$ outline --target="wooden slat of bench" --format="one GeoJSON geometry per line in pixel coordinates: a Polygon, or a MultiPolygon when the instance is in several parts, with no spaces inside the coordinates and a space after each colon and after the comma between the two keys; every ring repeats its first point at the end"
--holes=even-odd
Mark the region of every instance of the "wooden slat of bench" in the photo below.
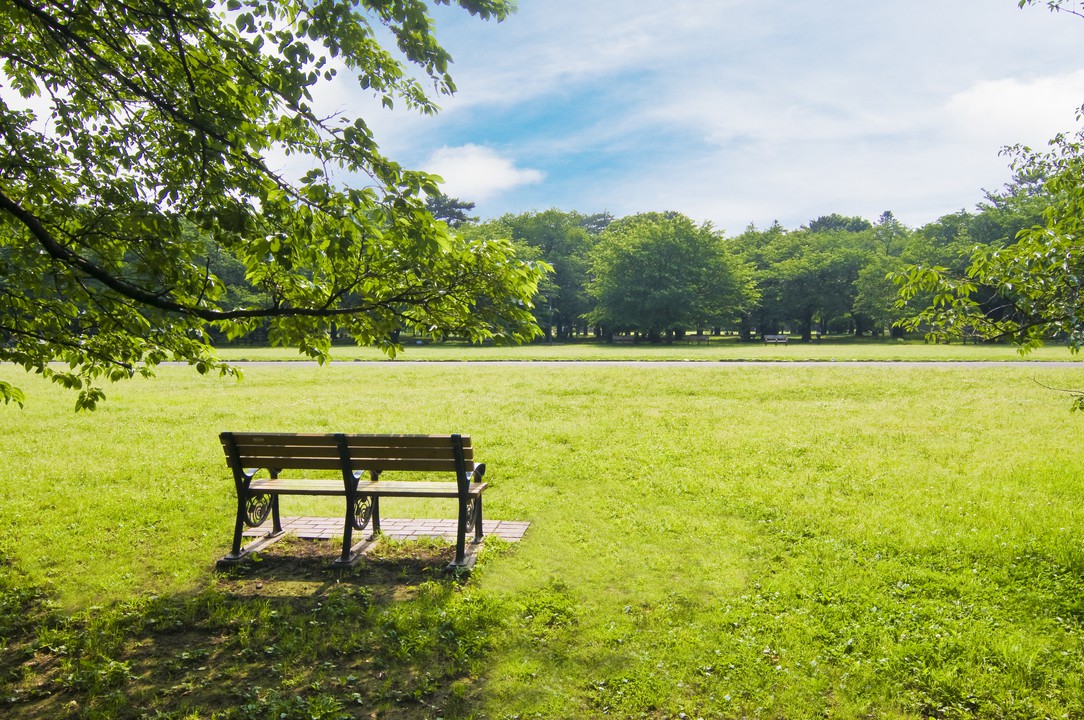
{"type": "MultiPolygon", "coordinates": [[[[413,497],[454,498],[459,496],[456,482],[408,481],[378,481],[376,482],[359,482],[358,489],[359,494],[373,494],[392,497],[413,497]]],[[[286,479],[254,479],[248,488],[251,493],[285,494],[294,495],[344,495],[345,489],[342,480],[324,479],[307,479],[290,478],[286,479]]],[[[467,494],[474,495],[480,494],[486,487],[487,483],[470,483],[467,494]]]]}
{"type": "MultiPolygon", "coordinates": [[[[379,458],[372,459],[360,458],[352,458],[351,466],[355,470],[375,470],[380,472],[389,471],[443,471],[455,473],[457,469],[455,459],[413,459],[379,458]]],[[[466,460],[466,469],[468,473],[473,469],[474,465],[472,461],[466,460]]]]}
{"type": "MultiPolygon", "coordinates": [[[[431,448],[440,450],[445,449],[450,450],[452,446],[452,440],[450,435],[346,435],[347,446],[351,448],[431,448]]],[[[470,447],[471,440],[469,435],[459,437],[464,449],[470,447]]]]}
{"type": "MultiPolygon", "coordinates": [[[[240,457],[282,457],[339,458],[340,451],[337,445],[331,444],[324,446],[306,446],[268,445],[252,444],[243,441],[235,443],[240,457]]],[[[386,458],[403,459],[454,458],[452,447],[429,448],[416,447],[404,448],[350,447],[348,451],[352,458],[386,458]]],[[[464,460],[473,460],[472,447],[463,447],[464,460]]]]}
{"type": "Polygon", "coordinates": [[[270,456],[240,455],[240,467],[252,469],[264,468],[277,470],[292,469],[324,470],[341,471],[341,461],[337,458],[301,458],[293,456],[270,456]]]}
{"type": "MultiPolygon", "coordinates": [[[[346,434],[347,445],[353,447],[430,447],[451,448],[451,435],[390,435],[346,434]]],[[[231,434],[239,444],[283,446],[337,446],[337,437],[333,434],[303,433],[254,433],[236,432],[231,434]]],[[[463,435],[461,439],[464,447],[470,446],[470,435],[463,435]]]]}
{"type": "MultiPolygon", "coordinates": [[[[454,498],[459,496],[456,482],[400,481],[378,481],[376,482],[361,482],[358,486],[358,493],[370,493],[382,496],[397,497],[431,497],[454,498]]],[[[484,483],[469,483],[468,495],[479,495],[488,485],[484,483]]]]}
{"type": "MultiPolygon", "coordinates": [[[[249,445],[242,442],[237,442],[237,454],[244,458],[325,458],[338,460],[340,450],[333,445],[325,448],[249,445]]],[[[449,460],[453,458],[452,449],[448,448],[351,448],[347,451],[352,459],[365,460],[373,458],[403,460],[449,460]]],[[[463,448],[463,460],[474,461],[474,449],[463,448]]]]}
{"type": "MultiPolygon", "coordinates": [[[[408,471],[413,472],[436,471],[456,472],[456,465],[454,459],[398,459],[394,458],[372,459],[352,459],[351,468],[356,471],[408,471]]],[[[241,467],[248,468],[330,470],[340,470],[341,466],[338,458],[303,458],[283,456],[247,456],[241,455],[240,460],[241,467]]],[[[466,463],[468,473],[473,469],[473,462],[466,463]]]]}
{"type": "Polygon", "coordinates": [[[336,495],[341,496],[346,493],[342,479],[272,479],[262,478],[253,480],[249,486],[249,492],[254,493],[284,494],[299,495],[336,495]]]}

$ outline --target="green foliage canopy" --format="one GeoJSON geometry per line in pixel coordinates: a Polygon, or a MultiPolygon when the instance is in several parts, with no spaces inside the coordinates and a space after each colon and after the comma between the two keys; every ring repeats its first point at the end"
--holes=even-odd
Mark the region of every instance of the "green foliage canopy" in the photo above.
{"type": "Polygon", "coordinates": [[[716,326],[733,320],[755,297],[754,285],[744,266],[734,262],[725,250],[723,238],[708,224],[697,225],[683,215],[673,212],[640,214],[611,222],[601,235],[592,252],[593,281],[588,290],[598,303],[588,317],[591,321],[612,331],[636,330],[656,340],[663,334],[692,327],[701,328],[716,326]]]}
{"type": "Polygon", "coordinates": [[[451,228],[457,228],[466,223],[475,222],[479,218],[467,214],[475,208],[475,203],[448,196],[441,192],[426,196],[426,206],[434,218],[445,221],[451,228]]]}
{"type": "MultiPolygon", "coordinates": [[[[1036,151],[1020,145],[1007,149],[1017,178],[1007,193],[990,197],[990,211],[983,214],[1002,230],[1011,228],[1010,238],[975,246],[966,269],[961,273],[943,265],[917,263],[894,276],[900,287],[901,305],[912,309],[903,323],[907,329],[927,331],[929,335],[955,337],[970,333],[988,340],[1009,340],[1026,352],[1056,338],[1065,342],[1074,353],[1084,346],[1084,234],[1084,130],[1072,135],[1061,134],[1052,139],[1046,151],[1036,151]]],[[[1051,10],[1081,16],[1082,4],[1061,0],[1020,0],[1019,7],[1044,4],[1051,10]]],[[[1076,394],[1075,408],[1084,410],[1084,395],[1076,394]]]]}
{"type": "Polygon", "coordinates": [[[584,317],[593,307],[587,292],[590,264],[589,255],[598,233],[592,229],[605,226],[609,222],[604,215],[585,216],[578,213],[551,209],[546,211],[503,216],[500,221],[515,241],[523,244],[552,265],[553,273],[541,286],[540,295],[536,303],[538,310],[537,316],[548,340],[555,331],[558,340],[568,339],[576,328],[583,329],[584,317]]]}
{"type": "Polygon", "coordinates": [[[728,249],[735,259],[750,266],[759,291],[758,301],[742,316],[739,329],[744,339],[750,340],[754,329],[761,334],[779,332],[785,325],[808,341],[814,330],[827,333],[834,327],[848,327],[856,334],[885,329],[895,298],[895,287],[885,279],[885,268],[894,266],[897,257],[910,238],[910,231],[886,211],[875,225],[863,219],[835,214],[823,216],[796,231],[788,231],[777,223],[763,231],[751,226],[728,243],[728,249]]]}
{"type": "MultiPolygon", "coordinates": [[[[233,372],[215,358],[207,331],[212,328],[236,339],[264,324],[273,344],[293,345],[314,358],[325,360],[333,329],[394,352],[394,332],[403,328],[520,340],[537,334],[528,306],[544,269],[517,259],[509,243],[490,238],[481,244],[451,233],[425,209],[424,194],[436,194],[438,177],[405,170],[381,154],[363,118],[319,115],[313,98],[319,86],[347,73],[388,107],[399,103],[427,114],[437,109],[412,69],[439,94],[453,92],[449,55],[436,41],[427,6],[422,0],[225,0],[94,0],[11,0],[0,11],[0,358],[80,391],[77,407],[90,409],[103,395],[97,383],[145,374],[170,357],[189,362],[200,371],[233,372]],[[253,291],[240,303],[214,270],[223,258],[240,264],[253,291]],[[299,179],[277,168],[285,159],[312,168],[299,179]]],[[[484,19],[502,19],[512,10],[510,0],[455,0],[458,6],[484,19]]],[[[0,382],[0,398],[22,400],[18,388],[0,382]]]]}
{"type": "Polygon", "coordinates": [[[903,323],[910,330],[928,330],[931,334],[950,338],[972,333],[986,339],[1012,341],[1024,351],[1044,345],[1050,338],[1062,338],[1075,353],[1084,345],[1084,247],[1081,239],[1084,234],[1084,131],[1075,137],[1060,136],[1054,139],[1048,152],[1035,152],[1023,147],[1014,148],[1016,169],[1046,177],[1043,201],[1045,205],[1040,221],[1019,231],[1011,245],[977,245],[964,272],[959,274],[942,265],[913,265],[895,276],[901,292],[901,304],[912,306],[913,311],[903,323]]]}

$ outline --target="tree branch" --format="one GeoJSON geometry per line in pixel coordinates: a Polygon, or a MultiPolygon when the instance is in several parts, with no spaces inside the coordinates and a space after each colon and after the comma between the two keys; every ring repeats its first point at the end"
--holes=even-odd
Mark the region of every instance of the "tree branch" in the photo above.
{"type": "MultiPolygon", "coordinates": [[[[146,306],[169,312],[197,317],[207,321],[253,319],[293,316],[310,317],[336,317],[370,312],[406,303],[416,304],[421,300],[431,300],[436,290],[425,291],[421,288],[406,288],[390,298],[344,307],[331,308],[326,306],[317,308],[294,307],[277,302],[271,307],[240,310],[218,310],[211,308],[182,304],[158,293],[154,293],[117,277],[97,264],[59,242],[38,218],[0,191],[0,209],[8,212],[26,227],[46,252],[58,262],[78,270],[121,295],[146,306]]],[[[448,285],[453,290],[459,283],[453,282],[448,285]]]]}

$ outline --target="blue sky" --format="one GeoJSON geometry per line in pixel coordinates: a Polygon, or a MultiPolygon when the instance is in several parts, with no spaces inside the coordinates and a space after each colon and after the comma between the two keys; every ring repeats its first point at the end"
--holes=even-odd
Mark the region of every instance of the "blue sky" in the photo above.
{"type": "Polygon", "coordinates": [[[1084,20],[1040,8],[1018,9],[1015,0],[593,0],[520,0],[518,13],[503,23],[485,23],[454,9],[437,8],[438,37],[453,55],[457,95],[441,99],[442,112],[434,117],[379,111],[363,93],[339,86],[332,104],[367,117],[383,149],[402,164],[442,174],[447,194],[477,202],[476,213],[484,217],[556,207],[588,213],[607,210],[618,216],[650,210],[676,210],[734,234],[749,224],[795,227],[831,211],[874,219],[886,209],[913,227],[981,201],[983,188],[998,189],[1011,175],[999,147],[1017,142],[1041,146],[1055,133],[1076,128],[1075,110],[1084,102],[1084,20]]]}

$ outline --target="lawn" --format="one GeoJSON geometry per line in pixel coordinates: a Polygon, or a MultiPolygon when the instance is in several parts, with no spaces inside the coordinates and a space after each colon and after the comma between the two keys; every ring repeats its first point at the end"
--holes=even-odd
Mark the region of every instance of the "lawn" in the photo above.
{"type": "MultiPolygon", "coordinates": [[[[1084,361],[1084,357],[1071,354],[1063,347],[1044,347],[1023,356],[1011,346],[1002,344],[929,344],[921,340],[849,339],[804,343],[796,341],[785,344],[740,343],[735,336],[712,338],[706,344],[681,341],[670,344],[610,344],[602,342],[546,343],[541,342],[515,346],[471,346],[461,342],[421,343],[405,339],[403,351],[395,357],[401,361],[622,361],[637,360],[689,362],[768,361],[995,361],[1001,362],[1034,361],[1084,361]]],[[[225,347],[220,351],[224,359],[236,361],[290,361],[302,359],[295,349],[260,347],[225,347]]],[[[335,346],[331,354],[333,361],[387,361],[389,357],[373,347],[335,346]]]]}
{"type": "MultiPolygon", "coordinates": [[[[1076,368],[1048,366],[682,364],[638,367],[581,364],[345,364],[247,366],[244,381],[203,378],[182,367],[162,367],[158,379],[109,387],[107,400],[95,414],[72,414],[73,397],[10,370],[2,375],[28,390],[28,408],[1,410],[0,511],[7,527],[0,549],[11,561],[0,572],[0,713],[15,717],[302,718],[389,717],[569,718],[578,717],[1078,717],[1084,714],[1084,516],[1084,458],[1079,417],[1053,388],[1080,384],[1076,368]],[[445,547],[386,544],[378,557],[343,575],[326,567],[336,550],[296,540],[237,574],[217,576],[212,561],[229,550],[233,490],[216,436],[222,430],[469,432],[488,467],[487,517],[533,522],[522,543],[491,543],[469,580],[442,576],[445,547]]],[[[445,515],[450,508],[422,503],[385,514],[445,515]]]]}

